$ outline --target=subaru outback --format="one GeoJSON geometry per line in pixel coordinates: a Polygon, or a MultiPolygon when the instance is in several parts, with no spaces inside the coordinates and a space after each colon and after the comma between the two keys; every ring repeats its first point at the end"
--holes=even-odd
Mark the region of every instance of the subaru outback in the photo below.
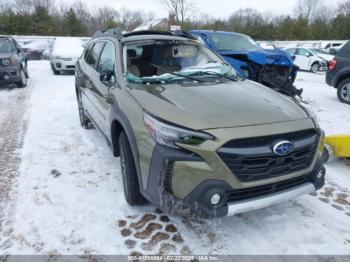
{"type": "Polygon", "coordinates": [[[188,35],[151,31],[143,31],[121,34],[116,28],[107,31],[95,33],[76,65],[76,91],[81,125],[86,128],[94,126],[102,132],[111,146],[114,156],[120,158],[125,198],[130,205],[139,205],[148,201],[158,206],[166,212],[173,214],[210,218],[236,214],[268,206],[313,192],[324,185],[323,133],[309,113],[291,98],[252,81],[241,79],[235,70],[220,57],[188,35]]]}

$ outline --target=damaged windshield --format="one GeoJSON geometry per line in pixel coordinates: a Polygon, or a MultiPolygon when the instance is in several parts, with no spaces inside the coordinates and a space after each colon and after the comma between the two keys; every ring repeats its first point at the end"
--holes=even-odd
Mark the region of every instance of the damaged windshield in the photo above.
{"type": "Polygon", "coordinates": [[[201,82],[220,79],[230,80],[234,81],[238,80],[238,76],[235,70],[210,50],[203,46],[198,44],[181,41],[155,41],[142,44],[126,45],[123,50],[124,56],[125,75],[128,82],[151,84],[154,83],[160,83],[164,84],[176,81],[183,81],[185,80],[201,82]]]}
{"type": "Polygon", "coordinates": [[[211,36],[214,43],[216,47],[219,51],[249,51],[258,49],[262,49],[261,48],[254,40],[247,36],[238,34],[231,34],[213,33],[211,36]]]}

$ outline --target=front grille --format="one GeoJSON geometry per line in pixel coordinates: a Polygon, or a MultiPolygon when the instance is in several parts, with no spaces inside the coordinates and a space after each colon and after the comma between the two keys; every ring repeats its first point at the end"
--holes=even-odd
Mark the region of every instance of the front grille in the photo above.
{"type": "Polygon", "coordinates": [[[226,192],[227,201],[230,202],[235,202],[244,200],[254,198],[261,196],[279,192],[284,190],[302,185],[308,183],[306,182],[311,182],[312,178],[312,175],[307,174],[309,175],[299,177],[284,181],[266,185],[256,187],[237,190],[234,190],[226,192]]]}
{"type": "Polygon", "coordinates": [[[318,146],[319,134],[315,129],[298,132],[261,137],[248,138],[230,141],[218,150],[218,154],[226,165],[237,178],[243,182],[248,182],[272,178],[282,176],[294,172],[306,169],[311,166],[313,160],[318,146]],[[281,156],[274,154],[272,148],[275,143],[283,140],[287,140],[291,142],[296,146],[292,153],[285,156],[281,156]]]}

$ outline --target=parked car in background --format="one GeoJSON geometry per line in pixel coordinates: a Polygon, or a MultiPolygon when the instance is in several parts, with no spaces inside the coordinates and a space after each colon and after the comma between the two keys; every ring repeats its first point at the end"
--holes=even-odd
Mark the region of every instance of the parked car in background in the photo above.
{"type": "Polygon", "coordinates": [[[7,36],[0,36],[0,84],[13,84],[11,83],[17,84],[18,87],[27,87],[27,78],[29,77],[28,73],[27,62],[25,55],[19,44],[15,40],[14,38],[7,36]]]}
{"type": "Polygon", "coordinates": [[[344,45],[339,51],[337,55],[331,62],[329,65],[329,69],[326,75],[326,80],[327,84],[336,88],[337,88],[337,93],[339,100],[343,103],[350,104],[350,41],[344,45]]]}
{"type": "Polygon", "coordinates": [[[68,37],[56,38],[52,45],[51,53],[50,58],[51,67],[54,74],[57,75],[63,72],[74,72],[75,68],[75,64],[78,59],[81,55],[84,49],[82,40],[78,38],[68,37]]]}
{"type": "Polygon", "coordinates": [[[39,60],[43,59],[43,52],[49,48],[49,43],[46,41],[35,41],[28,44],[22,46],[22,50],[23,50],[26,56],[27,60],[39,60]]]}
{"type": "Polygon", "coordinates": [[[310,114],[295,101],[258,83],[240,78],[236,70],[219,56],[187,35],[176,35],[170,32],[142,31],[123,34],[118,30],[95,33],[76,65],[75,84],[81,127],[90,128],[93,124],[106,137],[114,155],[120,159],[125,199],[131,205],[139,205],[149,201],[168,213],[207,218],[232,215],[268,206],[312,192],[323,187],[325,179],[323,141],[324,134],[310,114]]]}
{"type": "Polygon", "coordinates": [[[333,51],[331,50],[337,50],[339,51],[342,46],[344,46],[345,43],[341,42],[332,42],[327,44],[326,44],[323,49],[326,52],[331,54],[335,54],[331,52],[333,51]]]}
{"type": "Polygon", "coordinates": [[[340,50],[341,49],[343,48],[346,43],[342,43],[344,44],[335,47],[331,47],[329,50],[329,53],[333,55],[336,55],[340,50]]]}
{"type": "Polygon", "coordinates": [[[294,63],[302,70],[310,71],[316,73],[320,71],[327,71],[329,62],[334,58],[334,56],[329,54],[326,52],[320,49],[316,48],[300,47],[295,47],[297,48],[287,48],[286,50],[293,58],[294,56],[294,63]]]}
{"type": "Polygon", "coordinates": [[[230,64],[237,70],[240,75],[252,80],[263,84],[275,90],[293,97],[301,95],[302,91],[297,89],[293,84],[295,80],[298,68],[294,64],[290,56],[284,51],[278,49],[274,50],[266,50],[260,47],[253,39],[246,35],[230,32],[199,30],[194,30],[189,32],[196,37],[199,41],[210,49],[219,54],[230,64]]]}

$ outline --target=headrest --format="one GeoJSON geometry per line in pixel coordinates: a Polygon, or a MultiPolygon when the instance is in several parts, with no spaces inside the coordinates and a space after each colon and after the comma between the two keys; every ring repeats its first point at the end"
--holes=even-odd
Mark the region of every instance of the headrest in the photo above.
{"type": "Polygon", "coordinates": [[[133,58],[135,58],[137,55],[136,51],[132,49],[128,49],[127,52],[128,57],[133,58]]]}

